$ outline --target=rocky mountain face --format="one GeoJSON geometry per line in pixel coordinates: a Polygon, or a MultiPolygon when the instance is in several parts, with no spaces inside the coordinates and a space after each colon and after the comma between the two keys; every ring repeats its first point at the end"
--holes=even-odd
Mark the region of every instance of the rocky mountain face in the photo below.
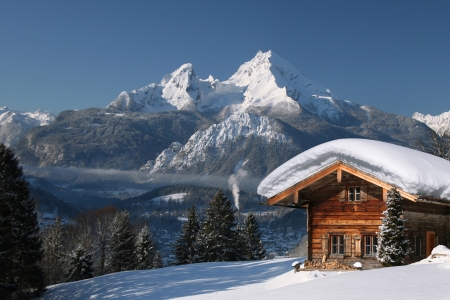
{"type": "Polygon", "coordinates": [[[106,169],[137,170],[147,161],[154,158],[170,145],[174,141],[187,142],[188,138],[197,131],[209,125],[211,121],[195,113],[179,111],[155,114],[139,114],[135,113],[123,114],[111,114],[102,109],[88,109],[79,111],[65,111],[60,113],[51,125],[32,129],[26,137],[22,139],[13,147],[22,164],[37,166],[53,166],[106,169]]]}
{"type": "Polygon", "coordinates": [[[164,76],[161,81],[130,92],[123,92],[104,109],[91,109],[62,112],[50,126],[34,128],[16,144],[15,151],[24,164],[42,166],[56,166],[130,170],[139,170],[150,173],[210,175],[229,176],[241,169],[254,178],[262,178],[282,163],[300,152],[327,141],[340,138],[368,138],[413,147],[417,140],[427,141],[430,129],[424,124],[413,119],[384,112],[377,109],[337,98],[331,91],[308,79],[291,65],[271,51],[265,53],[260,52],[250,61],[245,63],[228,80],[220,82],[212,77],[201,79],[197,77],[191,64],[185,64],[171,74],[164,76]]]}
{"type": "Polygon", "coordinates": [[[449,111],[436,116],[433,116],[429,114],[425,115],[418,112],[414,113],[415,114],[411,117],[414,119],[424,123],[435,131],[440,134],[447,130],[450,130],[450,111],[449,111]]]}
{"type": "Polygon", "coordinates": [[[7,107],[0,107],[0,142],[8,146],[12,146],[16,143],[29,132],[32,128],[41,126],[45,126],[51,124],[55,118],[53,114],[49,112],[38,110],[34,112],[22,112],[8,109],[7,107]]]}

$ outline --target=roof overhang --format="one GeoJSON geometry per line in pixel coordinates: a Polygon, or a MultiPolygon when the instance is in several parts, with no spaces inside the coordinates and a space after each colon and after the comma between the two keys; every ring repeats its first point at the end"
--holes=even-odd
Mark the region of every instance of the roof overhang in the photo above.
{"type": "MultiPolygon", "coordinates": [[[[299,199],[299,192],[303,189],[310,186],[319,180],[323,180],[332,173],[336,172],[336,178],[338,182],[340,182],[342,171],[349,173],[366,181],[374,184],[386,190],[388,190],[394,187],[394,185],[384,181],[372,175],[362,171],[354,167],[339,160],[334,162],[308,177],[301,180],[292,186],[277,194],[267,199],[267,203],[270,205],[279,205],[289,207],[294,207],[301,208],[310,200],[306,199],[299,199]],[[293,203],[284,203],[287,198],[293,198],[293,203]]],[[[416,202],[417,201],[432,202],[421,198],[423,197],[411,194],[396,187],[401,196],[406,199],[416,202]]],[[[438,200],[437,203],[445,205],[450,205],[450,202],[446,201],[447,203],[438,200]]]]}

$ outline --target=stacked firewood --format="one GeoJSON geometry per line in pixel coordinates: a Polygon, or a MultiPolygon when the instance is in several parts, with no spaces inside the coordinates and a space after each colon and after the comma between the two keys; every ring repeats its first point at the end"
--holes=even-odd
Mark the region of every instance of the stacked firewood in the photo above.
{"type": "Polygon", "coordinates": [[[318,269],[337,270],[356,270],[356,268],[351,266],[350,266],[340,263],[336,260],[330,262],[310,261],[305,261],[304,266],[305,269],[318,269]]]}

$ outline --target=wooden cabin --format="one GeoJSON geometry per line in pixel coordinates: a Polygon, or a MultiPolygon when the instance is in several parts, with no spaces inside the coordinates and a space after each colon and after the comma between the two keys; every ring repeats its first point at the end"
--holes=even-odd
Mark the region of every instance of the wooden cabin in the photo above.
{"type": "MultiPolygon", "coordinates": [[[[385,168],[372,162],[364,161],[364,157],[348,158],[348,153],[339,158],[339,152],[329,155],[318,155],[317,161],[311,160],[314,155],[307,155],[307,159],[298,158],[296,162],[289,162],[268,176],[269,180],[261,184],[257,191],[263,194],[269,185],[272,192],[267,198],[267,204],[303,209],[307,210],[307,228],[308,232],[307,259],[312,260],[334,259],[350,265],[357,261],[361,262],[364,268],[371,268],[381,266],[376,259],[377,237],[386,200],[387,191],[395,185],[403,200],[403,216],[406,220],[407,236],[414,253],[407,258],[405,262],[414,262],[429,256],[433,248],[439,244],[448,245],[450,241],[449,224],[450,201],[444,198],[435,196],[432,190],[435,186],[428,188],[429,195],[420,195],[411,193],[407,185],[403,185],[395,170],[389,174],[388,179],[382,178],[376,168],[385,168]],[[277,189],[277,182],[282,187],[277,189]],[[331,162],[324,164],[323,160],[331,162]],[[306,170],[302,170],[302,163],[306,170]]],[[[437,161],[447,167],[450,179],[450,162],[441,159],[437,161]]],[[[392,145],[401,148],[400,155],[414,150],[392,145]]],[[[373,141],[365,141],[364,144],[382,143],[373,141]]],[[[419,157],[425,154],[420,152],[419,157]]],[[[413,179],[410,185],[415,184],[413,179]]]]}

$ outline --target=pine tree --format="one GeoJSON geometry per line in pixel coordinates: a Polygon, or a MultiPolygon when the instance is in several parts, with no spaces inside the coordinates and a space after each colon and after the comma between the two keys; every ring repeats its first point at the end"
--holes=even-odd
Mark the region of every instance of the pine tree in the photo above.
{"type": "Polygon", "coordinates": [[[68,259],[69,265],[69,272],[67,277],[67,281],[76,281],[86,279],[93,278],[93,272],[94,274],[92,255],[86,253],[86,249],[82,245],[78,245],[69,255],[68,259]]]}
{"type": "Polygon", "coordinates": [[[144,225],[138,235],[137,234],[135,249],[136,247],[136,269],[140,270],[151,269],[153,266],[153,261],[155,254],[155,248],[151,238],[148,226],[144,225]]]}
{"type": "Polygon", "coordinates": [[[28,185],[23,176],[22,170],[19,166],[19,163],[10,149],[4,145],[0,143],[0,298],[4,299],[9,297],[14,293],[19,297],[28,297],[32,293],[37,293],[43,290],[44,286],[44,278],[42,270],[38,265],[42,257],[41,246],[38,223],[34,200],[30,197],[28,185]]]}
{"type": "Polygon", "coordinates": [[[175,252],[176,261],[173,263],[176,265],[188,264],[196,262],[196,243],[197,235],[200,229],[200,225],[198,219],[195,207],[193,204],[188,213],[187,220],[182,226],[182,231],[180,236],[177,240],[173,247],[175,252]]]}
{"type": "Polygon", "coordinates": [[[265,256],[265,250],[261,240],[261,234],[259,231],[259,225],[254,215],[251,211],[246,217],[244,226],[242,232],[244,239],[244,251],[246,260],[262,260],[265,256]]]}
{"type": "Polygon", "coordinates": [[[164,267],[161,253],[158,251],[157,250],[154,256],[153,264],[153,268],[162,268],[164,267]]]}
{"type": "Polygon", "coordinates": [[[246,253],[246,239],[244,231],[244,227],[239,224],[237,224],[235,230],[234,248],[234,252],[236,256],[236,260],[243,261],[248,260],[246,253]]]}
{"type": "Polygon", "coordinates": [[[409,247],[409,242],[406,238],[405,234],[406,228],[404,223],[407,221],[402,218],[403,212],[402,200],[398,190],[394,187],[388,191],[386,204],[387,208],[383,213],[382,224],[380,227],[380,234],[377,247],[377,259],[385,266],[395,266],[403,264],[405,256],[409,254],[411,250],[409,247]]]}
{"type": "Polygon", "coordinates": [[[110,253],[109,270],[112,272],[119,272],[123,271],[132,270],[135,268],[135,246],[134,248],[135,235],[129,221],[129,216],[128,212],[119,212],[115,217],[112,226],[112,234],[110,242],[110,253]]]}
{"type": "Polygon", "coordinates": [[[210,200],[209,206],[206,210],[206,218],[201,227],[201,233],[198,237],[202,238],[198,241],[203,249],[203,253],[199,253],[199,258],[204,262],[231,261],[237,260],[237,256],[235,252],[236,238],[235,226],[236,226],[234,211],[229,200],[226,197],[220,189],[211,201],[210,200]]]}
{"type": "Polygon", "coordinates": [[[43,242],[42,246],[44,255],[41,263],[45,276],[47,285],[63,282],[63,262],[62,262],[64,255],[63,249],[64,243],[64,237],[63,228],[61,223],[61,219],[58,217],[53,225],[49,226],[43,233],[43,242]]]}

